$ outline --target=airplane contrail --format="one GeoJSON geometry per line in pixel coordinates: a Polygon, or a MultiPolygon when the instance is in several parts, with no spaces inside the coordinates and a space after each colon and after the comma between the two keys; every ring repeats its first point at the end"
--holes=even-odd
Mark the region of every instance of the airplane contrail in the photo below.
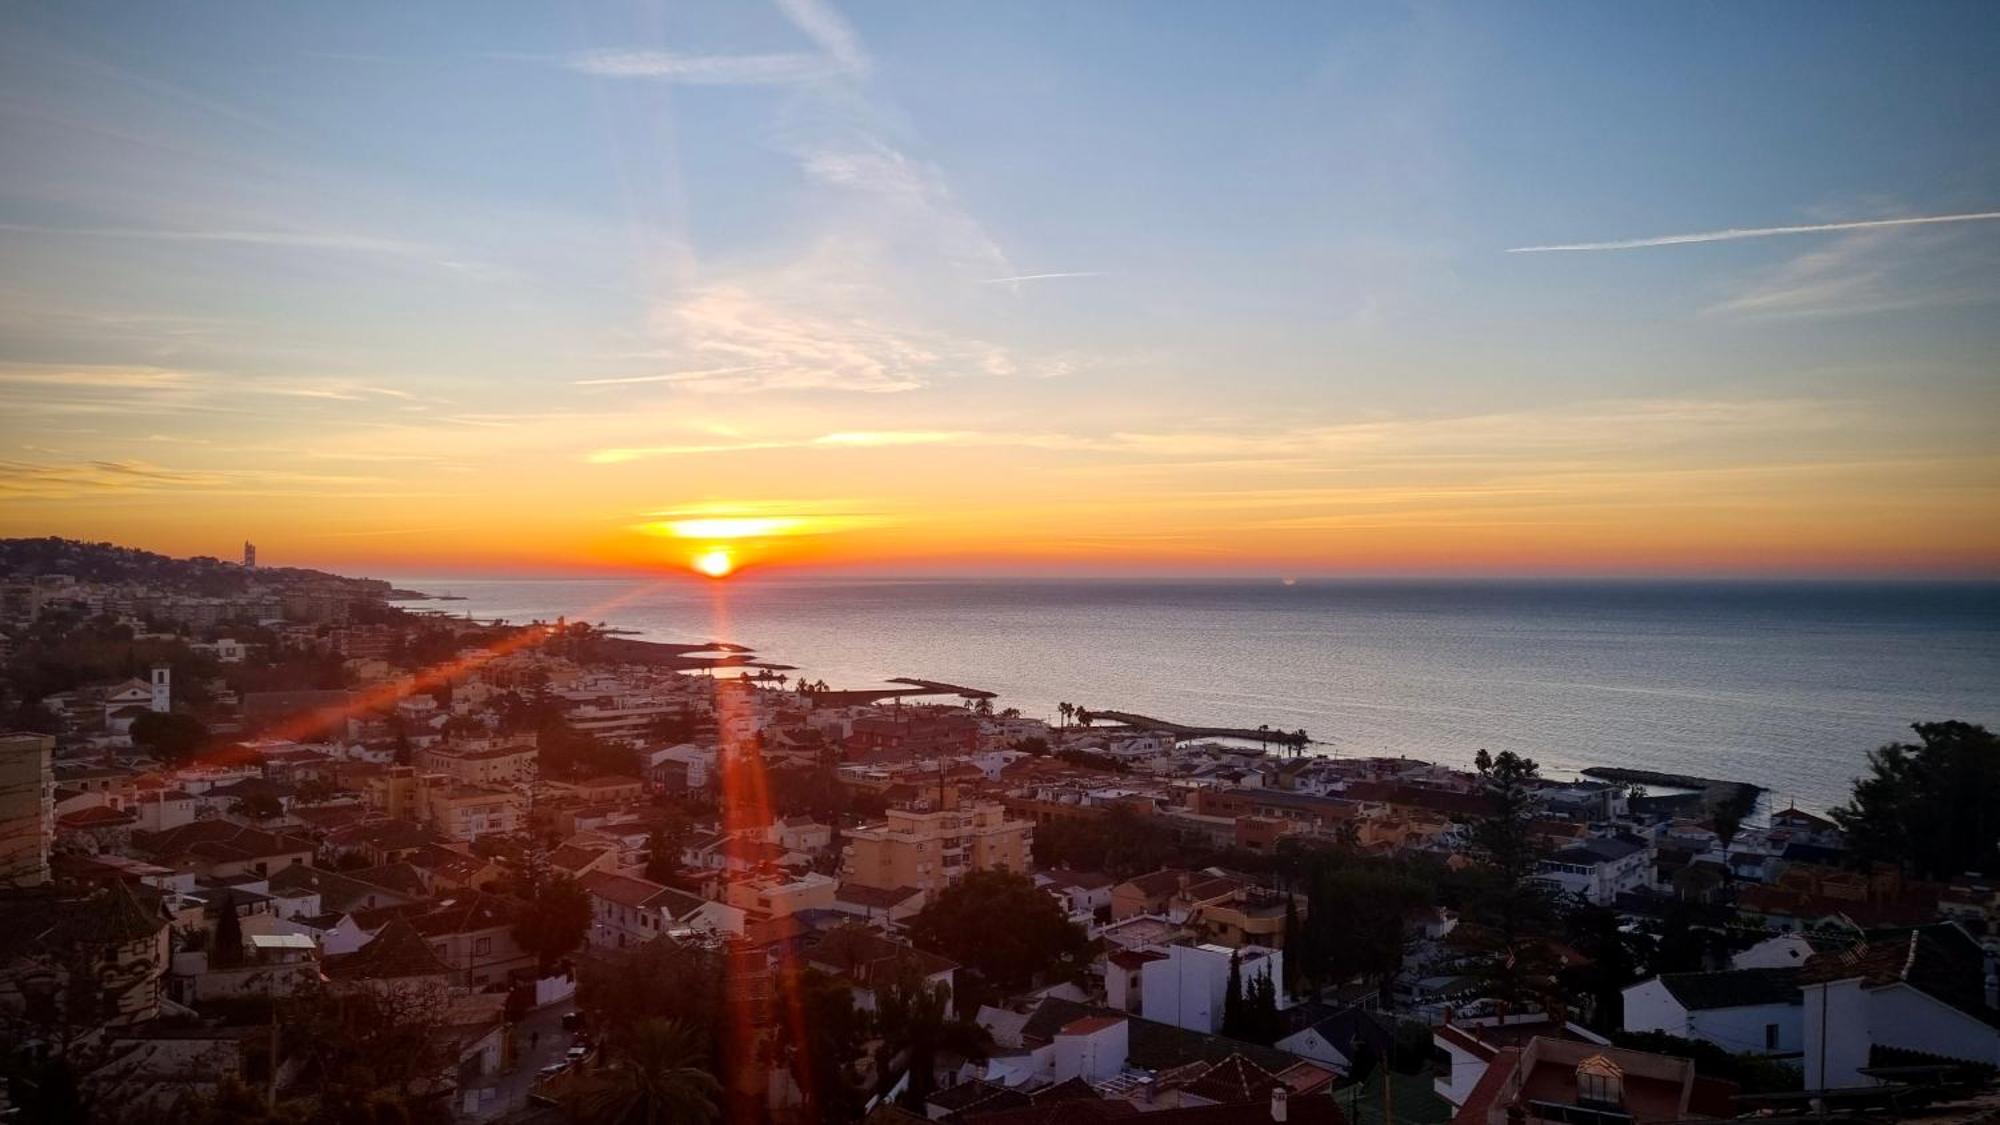
{"type": "Polygon", "coordinates": [[[1726,241],[1787,235],[1991,220],[2000,219],[2000,211],[1863,220],[1757,228],[1732,228],[1724,230],[1613,241],[1528,246],[1508,248],[1506,253],[1533,253],[1619,250],[1726,241]]]}

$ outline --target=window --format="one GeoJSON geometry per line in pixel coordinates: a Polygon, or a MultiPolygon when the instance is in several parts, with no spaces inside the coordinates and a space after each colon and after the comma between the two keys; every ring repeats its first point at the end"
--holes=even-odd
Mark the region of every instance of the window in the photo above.
{"type": "Polygon", "coordinates": [[[1772,1051],[1777,1050],[1779,1045],[1779,1024],[1772,1023],[1764,1026],[1765,1050],[1772,1051]]]}
{"type": "Polygon", "coordinates": [[[476,939],[475,944],[475,954],[482,955],[487,955],[491,953],[492,939],[489,937],[481,937],[476,939]]]}
{"type": "Polygon", "coordinates": [[[1593,1055],[1579,1064],[1576,1073],[1579,1102],[1615,1106],[1622,1104],[1622,1071],[1613,1063],[1602,1055],[1593,1055]]]}

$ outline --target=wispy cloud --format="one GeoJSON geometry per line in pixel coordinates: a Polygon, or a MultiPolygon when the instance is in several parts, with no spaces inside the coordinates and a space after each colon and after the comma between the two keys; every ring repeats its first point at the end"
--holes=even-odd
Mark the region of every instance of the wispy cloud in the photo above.
{"type": "Polygon", "coordinates": [[[817,48],[817,52],[777,52],[734,54],[691,54],[659,49],[608,48],[580,51],[563,57],[562,64],[572,70],[598,77],[653,80],[693,85],[781,85],[867,74],[871,62],[850,25],[820,0],[779,0],[777,5],[796,29],[817,48]]]}
{"type": "Polygon", "coordinates": [[[235,229],[180,229],[133,227],[62,227],[0,222],[0,232],[37,236],[150,241],[168,243],[200,243],[296,249],[379,256],[426,263],[449,271],[484,278],[501,276],[503,272],[487,264],[456,258],[442,248],[423,243],[345,232],[331,232],[235,229]]]}
{"type": "Polygon", "coordinates": [[[774,85],[819,80],[846,72],[838,61],[821,55],[794,53],[735,55],[686,55],[667,51],[624,49],[599,49],[574,53],[564,58],[564,65],[577,72],[599,77],[650,79],[694,85],[774,85]]]}
{"type": "Polygon", "coordinates": [[[1008,284],[1046,280],[1101,277],[1107,275],[1101,271],[1069,271],[1027,274],[980,279],[979,284],[1008,284]]]}
{"type": "Polygon", "coordinates": [[[1706,314],[1769,318],[1859,315],[1917,308],[1988,303],[2000,300],[2000,255],[1993,240],[1969,238],[1937,228],[1923,234],[1888,229],[1862,229],[1733,282],[1727,296],[1703,310],[1706,314]]]}
{"type": "Polygon", "coordinates": [[[1607,251],[1719,242],[1799,234],[1811,234],[1984,221],[2000,219],[2000,210],[1942,215],[1902,217],[1754,228],[1741,228],[1610,241],[1526,246],[1507,248],[1506,253],[1533,253],[1607,251]]]}

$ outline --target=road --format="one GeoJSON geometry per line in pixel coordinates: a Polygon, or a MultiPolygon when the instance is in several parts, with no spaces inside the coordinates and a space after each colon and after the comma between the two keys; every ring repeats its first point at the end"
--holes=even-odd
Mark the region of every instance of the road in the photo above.
{"type": "Polygon", "coordinates": [[[561,1017],[576,1006],[571,998],[531,1012],[513,1031],[517,1048],[514,1065],[507,1070],[483,1078],[469,1088],[481,1090],[479,1108],[473,1113],[463,1113],[463,1089],[461,1093],[459,1119],[468,1122],[490,1122],[526,1106],[528,1097],[541,1069],[560,1060],[574,1038],[560,1027],[561,1017]]]}

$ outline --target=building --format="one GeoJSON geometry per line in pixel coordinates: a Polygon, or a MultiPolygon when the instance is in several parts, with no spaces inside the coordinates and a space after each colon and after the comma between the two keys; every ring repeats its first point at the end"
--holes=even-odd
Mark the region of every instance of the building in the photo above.
{"type": "Polygon", "coordinates": [[[0,734],[0,888],[36,886],[49,882],[49,855],[55,831],[54,783],[52,765],[54,740],[52,736],[30,733],[0,734]]]}
{"type": "Polygon", "coordinates": [[[961,808],[957,788],[945,787],[934,803],[889,809],[883,824],[849,830],[843,852],[843,876],[846,881],[884,889],[911,887],[929,891],[956,883],[967,871],[1006,870],[1025,873],[1029,868],[1032,823],[1009,818],[1001,803],[983,800],[961,808]]]}
{"type": "Polygon", "coordinates": [[[1843,1088],[1878,1084],[1878,1079],[1866,1072],[1878,1067],[1955,1060],[2000,1067],[2000,968],[1992,951],[1983,949],[1955,923],[1944,922],[1879,933],[1847,950],[1813,956],[1801,972],[1805,1089],[1843,1088]]]}
{"type": "Polygon", "coordinates": [[[316,847],[311,841],[220,820],[200,820],[161,833],[135,832],[132,837],[133,847],[159,864],[217,879],[245,876],[271,876],[293,866],[309,865],[316,847]]]}
{"type": "Polygon", "coordinates": [[[1141,1010],[1148,1019],[1207,1034],[1217,1033],[1222,1025],[1232,965],[1243,986],[1267,973],[1279,986],[1279,1007],[1288,1006],[1283,990],[1283,954],[1277,950],[1251,946],[1235,949],[1214,944],[1168,946],[1164,951],[1166,958],[1146,962],[1141,969],[1141,1010]]]}
{"type": "Polygon", "coordinates": [[[1803,1047],[1802,1001],[1798,968],[1747,968],[1724,971],[1668,974],[1629,986],[1624,991],[1624,1029],[1629,1032],[1659,1032],[1710,1043],[1731,1053],[1796,1058],[1803,1047]]]}
{"type": "Polygon", "coordinates": [[[398,766],[366,780],[363,792],[369,804],[393,819],[423,823],[449,839],[472,841],[483,835],[511,833],[524,827],[526,800],[512,789],[461,782],[446,773],[420,772],[411,767],[398,766]]]}
{"type": "Polygon", "coordinates": [[[537,773],[538,751],[533,741],[528,739],[524,744],[519,742],[474,748],[443,745],[422,748],[415,752],[415,766],[425,772],[441,774],[463,785],[504,785],[516,782],[533,782],[537,773]]]}
{"type": "Polygon", "coordinates": [[[1501,1048],[1487,1065],[1472,1092],[1453,1119],[1455,1125],[1575,1125],[1579,1123],[1651,1125],[1700,1119],[1734,1119],[1734,1084],[1697,1076],[1693,1062],[1679,1058],[1564,1039],[1536,1037],[1520,1047],[1501,1048]]]}
{"type": "Polygon", "coordinates": [[[257,550],[254,544],[247,540],[243,542],[242,553],[242,566],[247,569],[254,569],[257,565],[257,550]]]}
{"type": "Polygon", "coordinates": [[[703,899],[643,878],[598,871],[587,873],[579,882],[592,901],[591,944],[599,948],[616,949],[645,944],[664,935],[678,939],[702,939],[725,935],[741,936],[745,926],[745,912],[740,908],[703,899]]]}
{"type": "Polygon", "coordinates": [[[798,876],[780,874],[758,875],[726,881],[722,894],[727,903],[742,910],[770,917],[784,916],[806,910],[835,910],[837,882],[829,876],[814,871],[798,876]]]}
{"type": "Polygon", "coordinates": [[[1578,841],[1555,852],[1540,862],[1537,879],[1557,890],[1580,897],[1595,905],[1610,905],[1620,894],[1637,891],[1651,885],[1652,848],[1644,842],[1626,837],[1600,837],[1578,841]]]}

